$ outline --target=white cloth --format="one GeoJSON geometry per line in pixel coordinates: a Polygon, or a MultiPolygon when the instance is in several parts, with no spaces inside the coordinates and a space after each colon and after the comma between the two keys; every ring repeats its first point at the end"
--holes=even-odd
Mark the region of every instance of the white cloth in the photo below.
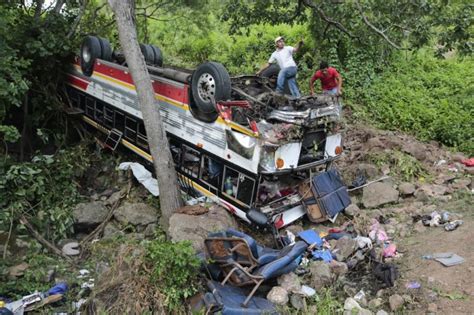
{"type": "Polygon", "coordinates": [[[284,46],[282,49],[274,51],[270,57],[268,61],[268,63],[273,63],[277,62],[278,66],[279,65],[280,69],[296,66],[296,64],[294,60],[292,54],[293,56],[294,48],[291,46],[284,46]]]}
{"type": "Polygon", "coordinates": [[[147,190],[155,196],[159,196],[158,182],[146,168],[142,165],[138,163],[132,162],[124,162],[119,165],[118,170],[126,170],[131,169],[134,176],[147,190]]]}

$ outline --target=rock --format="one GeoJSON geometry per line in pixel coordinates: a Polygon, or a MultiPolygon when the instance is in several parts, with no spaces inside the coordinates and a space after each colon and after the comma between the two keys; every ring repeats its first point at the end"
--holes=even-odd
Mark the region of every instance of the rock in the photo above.
{"type": "Polygon", "coordinates": [[[404,182],[399,185],[398,189],[401,195],[405,196],[412,195],[414,194],[415,190],[416,189],[414,185],[410,183],[404,182]]]}
{"type": "Polygon", "coordinates": [[[380,310],[375,314],[378,315],[389,315],[386,311],[382,310],[380,310]]]}
{"type": "Polygon", "coordinates": [[[368,178],[366,179],[371,179],[375,178],[379,176],[379,172],[377,167],[371,164],[360,163],[357,167],[358,170],[368,178]]]}
{"type": "Polygon", "coordinates": [[[454,174],[448,174],[440,173],[437,178],[434,182],[436,184],[442,184],[450,182],[456,178],[456,175],[454,174]]]}
{"type": "Polygon", "coordinates": [[[207,213],[209,210],[209,209],[205,207],[198,204],[199,205],[190,205],[184,206],[180,208],[175,211],[176,213],[180,213],[190,215],[199,215],[207,213]]]}
{"type": "Polygon", "coordinates": [[[295,308],[297,310],[301,310],[305,309],[306,303],[305,298],[300,295],[296,294],[292,294],[290,297],[290,303],[294,309],[295,308]]]}
{"type": "Polygon", "coordinates": [[[430,313],[437,313],[438,309],[438,308],[437,304],[433,303],[429,303],[428,306],[427,311],[430,313]]]}
{"type": "Polygon", "coordinates": [[[302,288],[301,285],[299,277],[295,274],[295,273],[291,272],[290,273],[284,274],[277,279],[277,282],[280,287],[284,288],[287,292],[292,293],[300,293],[302,288]]]}
{"type": "Polygon", "coordinates": [[[29,264],[25,263],[27,262],[22,262],[21,264],[14,266],[10,267],[8,270],[8,277],[10,280],[14,280],[19,277],[23,276],[25,271],[29,268],[29,264]]]}
{"type": "Polygon", "coordinates": [[[383,300],[380,298],[376,298],[371,300],[370,300],[368,304],[368,307],[371,309],[376,309],[383,305],[383,300]]]}
{"type": "Polygon", "coordinates": [[[404,300],[403,297],[397,294],[395,294],[389,297],[389,302],[391,311],[395,311],[400,309],[403,305],[404,304],[404,300]]]}
{"type": "Polygon", "coordinates": [[[203,250],[203,240],[207,237],[208,233],[237,227],[233,218],[230,213],[220,206],[215,205],[210,208],[208,213],[199,216],[195,216],[175,213],[171,216],[170,221],[168,234],[173,242],[178,242],[177,241],[190,240],[195,250],[203,250]]]}
{"type": "Polygon", "coordinates": [[[455,162],[461,162],[466,159],[465,155],[464,155],[461,153],[456,153],[451,156],[451,160],[455,162]]]}
{"type": "Polygon", "coordinates": [[[418,143],[412,142],[405,142],[402,147],[402,151],[409,154],[414,157],[418,160],[420,161],[424,161],[425,160],[427,156],[426,151],[424,146],[420,146],[418,143]]]}
{"type": "Polygon", "coordinates": [[[451,186],[451,188],[456,190],[463,189],[468,189],[469,185],[471,185],[471,179],[467,178],[463,179],[459,179],[455,180],[451,186]]]}
{"type": "Polygon", "coordinates": [[[55,269],[51,269],[47,271],[46,275],[44,275],[43,280],[43,282],[48,283],[54,282],[54,280],[56,275],[56,271],[55,269]]]}
{"type": "Polygon", "coordinates": [[[152,237],[154,235],[158,225],[154,223],[148,225],[147,226],[144,231],[145,236],[148,237],[152,237]]]}
{"type": "Polygon", "coordinates": [[[151,206],[144,203],[134,203],[126,202],[116,210],[114,214],[114,218],[121,223],[126,224],[138,225],[145,226],[149,224],[157,222],[158,218],[156,209],[151,206]]]}
{"type": "Polygon", "coordinates": [[[350,204],[344,211],[345,214],[353,217],[360,213],[360,208],[355,204],[350,204]]]}
{"type": "Polygon", "coordinates": [[[74,241],[75,242],[69,242],[62,246],[62,251],[65,255],[70,256],[76,256],[80,254],[79,245],[79,243],[74,241]]]}
{"type": "Polygon", "coordinates": [[[286,290],[281,287],[277,286],[274,286],[270,291],[267,296],[267,299],[271,302],[277,305],[282,305],[282,306],[287,304],[289,300],[288,293],[286,290]]]}
{"type": "Polygon", "coordinates": [[[369,310],[362,308],[358,311],[357,315],[373,315],[373,312],[369,310]]]}
{"type": "Polygon", "coordinates": [[[363,191],[362,202],[365,208],[374,208],[388,203],[397,202],[399,196],[399,192],[395,189],[390,184],[381,182],[377,182],[365,187],[364,186],[363,191]]]}
{"type": "Polygon", "coordinates": [[[104,203],[107,205],[113,205],[120,200],[121,196],[122,196],[122,192],[121,191],[117,191],[117,192],[112,193],[104,203]]]}
{"type": "Polygon", "coordinates": [[[344,310],[351,311],[354,309],[361,310],[362,308],[356,300],[350,297],[348,299],[347,297],[344,303],[344,310]]]}
{"type": "Polygon", "coordinates": [[[424,195],[427,197],[435,197],[444,195],[447,191],[447,187],[442,185],[430,184],[423,184],[425,185],[421,185],[415,192],[414,194],[418,199],[419,195],[423,200],[424,195]]]}
{"type": "Polygon", "coordinates": [[[96,201],[91,202],[80,203],[75,207],[73,211],[74,227],[76,232],[83,231],[90,231],[99,225],[106,217],[109,211],[102,202],[96,201]]]}
{"type": "Polygon", "coordinates": [[[105,239],[109,239],[115,237],[115,236],[124,235],[125,233],[116,227],[114,223],[109,222],[104,228],[103,234],[103,238],[105,239]]]}
{"type": "Polygon", "coordinates": [[[309,270],[311,274],[310,282],[310,286],[318,290],[328,285],[332,282],[332,275],[330,269],[329,264],[326,263],[322,261],[315,261],[310,264],[309,269],[309,270]]]}
{"type": "Polygon", "coordinates": [[[304,229],[301,225],[300,225],[297,223],[286,227],[285,230],[285,235],[287,230],[295,235],[299,235],[297,234],[305,230],[304,229]]]}
{"type": "Polygon", "coordinates": [[[369,148],[367,149],[380,148],[385,148],[385,145],[381,142],[379,138],[375,137],[371,137],[373,138],[368,139],[366,143],[366,146],[369,148]]]}
{"type": "Polygon", "coordinates": [[[301,291],[298,293],[305,297],[311,297],[315,295],[316,294],[316,290],[308,286],[304,285],[301,286],[301,291]]]}
{"type": "Polygon", "coordinates": [[[334,274],[338,276],[346,274],[348,271],[348,267],[346,263],[344,262],[339,262],[335,260],[334,260],[330,262],[330,266],[331,270],[334,274]]]}
{"type": "Polygon", "coordinates": [[[340,238],[336,243],[332,252],[336,254],[336,257],[338,261],[345,261],[358,247],[357,243],[354,239],[345,236],[345,237],[340,238]]]}

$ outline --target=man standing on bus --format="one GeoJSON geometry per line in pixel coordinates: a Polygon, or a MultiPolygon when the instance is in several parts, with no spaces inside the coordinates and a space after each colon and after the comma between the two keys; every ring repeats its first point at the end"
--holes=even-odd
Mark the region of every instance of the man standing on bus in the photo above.
{"type": "Polygon", "coordinates": [[[276,49],[269,58],[268,63],[257,72],[257,76],[258,75],[272,64],[276,62],[280,68],[277,80],[277,86],[276,91],[279,93],[283,93],[285,81],[287,81],[289,86],[290,91],[293,97],[299,98],[301,96],[297,85],[296,80],[297,66],[293,58],[293,54],[299,50],[303,44],[303,41],[301,40],[296,47],[289,46],[285,46],[283,37],[280,36],[275,39],[275,43],[276,49]]]}
{"type": "Polygon", "coordinates": [[[310,87],[311,95],[315,94],[314,93],[314,81],[321,79],[321,86],[324,94],[335,95],[342,95],[342,79],[340,75],[336,69],[332,67],[329,67],[327,61],[321,61],[319,68],[314,74],[310,80],[310,87]]]}

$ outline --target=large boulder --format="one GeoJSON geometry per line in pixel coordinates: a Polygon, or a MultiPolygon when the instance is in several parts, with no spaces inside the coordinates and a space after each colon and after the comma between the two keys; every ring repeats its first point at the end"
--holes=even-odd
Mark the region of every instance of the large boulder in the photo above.
{"type": "Polygon", "coordinates": [[[315,261],[310,264],[309,269],[311,276],[310,282],[310,286],[318,290],[322,288],[331,284],[332,280],[332,275],[329,264],[322,261],[315,261]]]}
{"type": "Polygon", "coordinates": [[[289,300],[288,292],[283,288],[279,286],[274,286],[267,295],[267,299],[271,302],[277,305],[281,305],[282,306],[287,304],[289,300]]]}
{"type": "Polygon", "coordinates": [[[114,214],[114,218],[121,223],[126,224],[131,224],[137,226],[145,226],[149,224],[154,223],[158,221],[158,215],[156,209],[151,206],[144,203],[134,203],[126,202],[117,209],[114,214]]]}
{"type": "Polygon", "coordinates": [[[382,182],[377,182],[365,187],[364,187],[363,191],[362,202],[365,208],[375,208],[382,205],[390,203],[397,202],[399,197],[399,193],[391,184],[382,182]]]}
{"type": "Polygon", "coordinates": [[[333,251],[335,254],[338,261],[344,261],[354,252],[355,252],[358,247],[357,241],[349,237],[344,236],[336,241],[335,244],[333,251]]]}
{"type": "Polygon", "coordinates": [[[172,241],[176,242],[178,241],[189,240],[195,249],[199,251],[203,249],[203,242],[209,233],[237,227],[234,219],[228,211],[221,207],[215,205],[210,208],[208,212],[201,215],[191,215],[180,213],[176,213],[171,216],[169,224],[169,229],[168,233],[172,241]]]}
{"type": "Polygon", "coordinates": [[[81,203],[76,206],[73,211],[74,227],[76,232],[87,232],[93,229],[99,225],[106,217],[109,211],[104,205],[103,202],[98,201],[89,202],[81,203]]]}

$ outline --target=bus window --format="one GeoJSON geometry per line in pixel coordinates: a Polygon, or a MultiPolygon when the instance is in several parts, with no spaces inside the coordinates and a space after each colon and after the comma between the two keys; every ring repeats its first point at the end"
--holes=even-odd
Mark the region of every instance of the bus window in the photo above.
{"type": "Polygon", "coordinates": [[[99,124],[103,124],[104,116],[104,105],[102,102],[98,101],[97,101],[95,105],[95,119],[99,124]]]}
{"type": "Polygon", "coordinates": [[[200,153],[197,151],[185,145],[183,145],[183,150],[182,169],[188,174],[196,178],[198,178],[200,162],[200,153]]]}
{"type": "Polygon", "coordinates": [[[137,140],[137,144],[143,148],[147,149],[149,148],[148,145],[146,133],[143,121],[138,124],[138,131],[137,140]]]}
{"type": "Polygon", "coordinates": [[[114,112],[109,106],[105,106],[104,109],[104,125],[109,128],[112,129],[114,126],[114,112]]]}
{"type": "Polygon", "coordinates": [[[135,142],[136,138],[137,130],[137,124],[136,120],[129,117],[126,117],[125,120],[125,131],[124,136],[131,141],[135,142]]]}
{"type": "Polygon", "coordinates": [[[95,101],[94,99],[90,97],[86,97],[86,115],[92,118],[94,117],[95,105],[95,101]]]}
{"type": "Polygon", "coordinates": [[[227,166],[226,165],[224,172],[224,178],[222,188],[223,193],[240,201],[247,205],[250,205],[252,201],[254,187],[255,185],[255,180],[227,166]]]}
{"type": "Polygon", "coordinates": [[[222,163],[218,162],[215,160],[207,156],[203,156],[201,168],[201,174],[200,178],[207,183],[215,188],[219,187],[219,179],[221,176],[223,171],[223,167],[222,163]]]}
{"type": "Polygon", "coordinates": [[[169,139],[169,144],[172,157],[175,164],[175,165],[179,167],[181,164],[181,159],[182,151],[181,144],[172,138],[169,139]]]}
{"type": "Polygon", "coordinates": [[[124,131],[125,123],[124,115],[121,113],[116,111],[115,114],[114,128],[122,132],[124,131]]]}

